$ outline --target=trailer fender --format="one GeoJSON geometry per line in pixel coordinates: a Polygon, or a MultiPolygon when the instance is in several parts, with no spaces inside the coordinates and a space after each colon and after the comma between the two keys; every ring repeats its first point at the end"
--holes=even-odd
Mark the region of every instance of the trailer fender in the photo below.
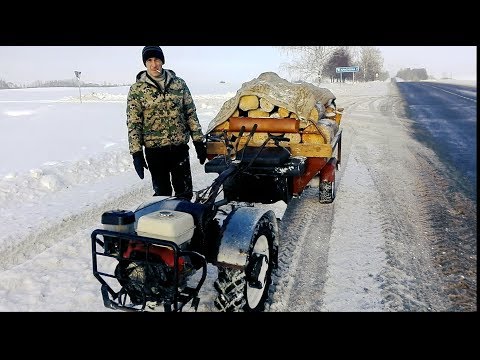
{"type": "Polygon", "coordinates": [[[319,178],[321,183],[322,182],[334,182],[335,180],[335,172],[337,164],[337,159],[333,157],[329,159],[329,160],[323,168],[321,169],[319,178]]]}
{"type": "Polygon", "coordinates": [[[272,226],[273,243],[269,245],[272,247],[272,262],[275,269],[278,264],[279,233],[277,219],[273,211],[251,207],[242,207],[235,210],[231,215],[227,223],[222,236],[217,259],[217,264],[223,266],[240,269],[244,269],[247,263],[247,259],[253,237],[260,220],[264,217],[270,221],[272,226]]]}

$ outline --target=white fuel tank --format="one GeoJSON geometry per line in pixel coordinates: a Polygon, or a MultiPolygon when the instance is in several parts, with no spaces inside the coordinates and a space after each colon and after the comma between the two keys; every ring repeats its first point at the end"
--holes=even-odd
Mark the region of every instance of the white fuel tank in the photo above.
{"type": "Polygon", "coordinates": [[[192,214],[171,210],[160,210],[141,216],[137,222],[137,234],[143,236],[175,242],[179,246],[190,240],[193,235],[195,226],[192,214]]]}

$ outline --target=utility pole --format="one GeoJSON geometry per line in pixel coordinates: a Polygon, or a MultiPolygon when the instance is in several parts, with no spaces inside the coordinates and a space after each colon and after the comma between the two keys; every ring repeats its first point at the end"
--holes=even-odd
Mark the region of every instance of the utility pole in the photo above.
{"type": "Polygon", "coordinates": [[[82,103],[81,89],[80,84],[80,78],[81,72],[79,71],[74,71],[76,77],[78,82],[79,91],[80,99],[80,103],[82,103]]]}

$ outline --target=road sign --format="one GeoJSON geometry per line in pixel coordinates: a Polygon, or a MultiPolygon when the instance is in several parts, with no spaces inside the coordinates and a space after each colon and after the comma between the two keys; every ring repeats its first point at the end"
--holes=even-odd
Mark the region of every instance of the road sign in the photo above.
{"type": "Polygon", "coordinates": [[[79,71],[74,71],[76,78],[77,76],[79,90],[80,98],[80,103],[82,103],[82,97],[81,93],[80,78],[81,72],[79,71]]]}
{"type": "Polygon", "coordinates": [[[359,66],[351,66],[349,67],[336,67],[336,73],[353,72],[358,72],[359,70],[359,66]]]}

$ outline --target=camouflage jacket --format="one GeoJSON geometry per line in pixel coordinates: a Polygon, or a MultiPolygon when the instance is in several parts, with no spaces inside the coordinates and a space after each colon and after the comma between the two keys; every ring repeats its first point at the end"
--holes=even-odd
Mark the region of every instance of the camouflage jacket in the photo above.
{"type": "Polygon", "coordinates": [[[191,135],[193,141],[202,141],[204,137],[196,112],[196,108],[189,90],[184,80],[176,76],[174,71],[165,69],[165,86],[164,90],[149,78],[145,70],[137,74],[136,81],[130,88],[127,100],[127,121],[129,148],[131,154],[143,150],[143,146],[150,148],[171,145],[188,144],[191,135]]]}

